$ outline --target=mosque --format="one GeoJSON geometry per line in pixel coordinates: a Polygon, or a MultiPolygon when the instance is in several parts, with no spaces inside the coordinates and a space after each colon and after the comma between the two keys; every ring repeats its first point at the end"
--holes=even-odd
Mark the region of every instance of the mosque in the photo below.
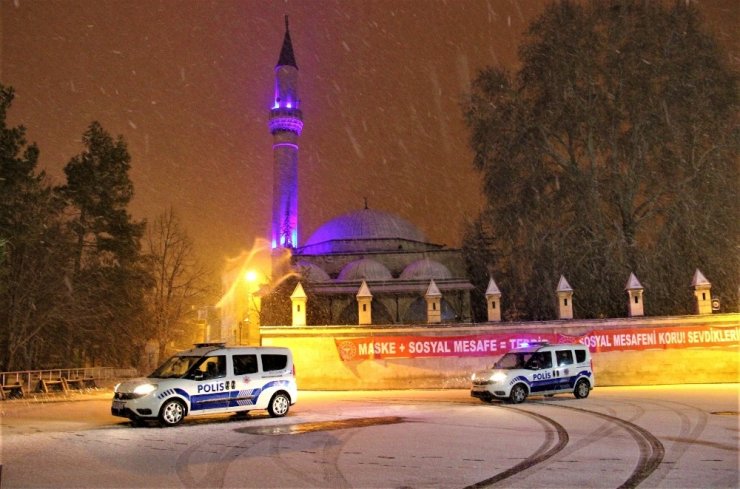
{"type": "MultiPolygon", "coordinates": [[[[466,276],[464,259],[461,250],[429,242],[424,233],[410,222],[396,215],[368,207],[367,200],[364,207],[333,218],[316,229],[304,243],[299,243],[299,205],[298,182],[299,140],[304,122],[298,90],[298,70],[286,15],[284,39],[275,71],[274,97],[269,116],[269,128],[273,138],[273,200],[271,230],[271,242],[274,274],[279,262],[287,263],[291,270],[299,275],[299,285],[294,293],[310,292],[313,297],[319,297],[327,309],[329,324],[403,324],[437,322],[467,322],[471,320],[470,291],[474,288],[466,276]],[[429,321],[429,298],[437,311],[435,321],[429,321]]],[[[311,309],[310,301],[305,307],[311,309]]]]}

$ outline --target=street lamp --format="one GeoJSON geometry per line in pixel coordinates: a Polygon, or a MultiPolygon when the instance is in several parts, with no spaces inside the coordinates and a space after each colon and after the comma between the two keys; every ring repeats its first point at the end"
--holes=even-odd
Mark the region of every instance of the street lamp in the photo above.
{"type": "Polygon", "coordinates": [[[247,282],[251,284],[255,283],[256,282],[258,277],[257,272],[254,271],[254,270],[250,270],[246,272],[244,277],[247,282]]]}

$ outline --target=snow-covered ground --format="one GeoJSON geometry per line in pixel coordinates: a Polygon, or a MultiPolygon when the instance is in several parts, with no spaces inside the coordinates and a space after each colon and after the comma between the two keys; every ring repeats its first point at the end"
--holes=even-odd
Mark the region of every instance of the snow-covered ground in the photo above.
{"type": "Polygon", "coordinates": [[[585,401],[566,395],[549,398],[533,397],[522,405],[486,404],[471,398],[466,390],[347,392],[301,392],[300,400],[286,418],[270,418],[262,411],[242,420],[228,415],[187,418],[184,424],[175,428],[133,427],[124,419],[110,416],[110,391],[34,400],[1,401],[2,423],[1,488],[36,487],[292,487],[464,487],[469,485],[511,487],[617,487],[623,484],[673,488],[738,487],[738,384],[596,388],[585,401]]]}

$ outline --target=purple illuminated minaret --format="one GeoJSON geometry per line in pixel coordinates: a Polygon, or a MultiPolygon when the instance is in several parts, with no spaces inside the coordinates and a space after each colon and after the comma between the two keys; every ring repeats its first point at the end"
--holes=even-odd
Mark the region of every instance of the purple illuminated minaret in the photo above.
{"type": "Polygon", "coordinates": [[[285,34],[279,59],[275,68],[275,84],[273,105],[270,111],[269,127],[273,137],[273,152],[274,158],[273,181],[272,241],[272,249],[286,249],[298,247],[298,190],[297,186],[298,140],[303,124],[298,95],[298,69],[295,59],[288,26],[288,16],[285,15],[285,34]]]}

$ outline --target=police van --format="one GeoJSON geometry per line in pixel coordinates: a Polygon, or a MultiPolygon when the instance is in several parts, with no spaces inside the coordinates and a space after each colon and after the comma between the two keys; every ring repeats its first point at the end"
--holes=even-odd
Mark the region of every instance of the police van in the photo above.
{"type": "Polygon", "coordinates": [[[158,420],[164,426],[178,425],[188,415],[212,414],[266,409],[272,417],[280,417],[287,414],[291,405],[297,401],[297,387],[291,350],[279,347],[226,347],[224,343],[202,343],[189,350],[181,352],[170,358],[147,377],[125,381],[115,386],[111,410],[112,415],[129,418],[137,424],[147,420],[158,420]]]}
{"type": "Polygon", "coordinates": [[[471,396],[489,402],[496,398],[509,400],[513,403],[521,403],[530,395],[536,394],[549,396],[560,393],[573,393],[577,399],[586,398],[595,386],[595,381],[590,354],[586,346],[578,344],[560,344],[534,343],[525,347],[509,351],[504,355],[489,369],[477,372],[472,375],[471,396]]]}

